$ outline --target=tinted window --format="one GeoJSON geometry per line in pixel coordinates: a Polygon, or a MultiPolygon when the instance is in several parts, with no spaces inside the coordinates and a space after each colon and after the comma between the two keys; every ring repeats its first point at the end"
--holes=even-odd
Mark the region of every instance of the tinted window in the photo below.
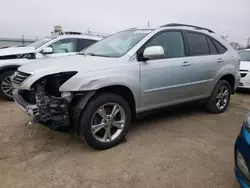
{"type": "Polygon", "coordinates": [[[53,48],[53,53],[65,53],[76,52],[76,41],[78,40],[74,39],[63,39],[61,40],[60,40],[50,45],[49,47],[53,48]]]}
{"type": "Polygon", "coordinates": [[[188,32],[187,34],[189,50],[191,56],[203,55],[207,55],[210,54],[208,45],[207,40],[205,35],[191,32],[188,32]]]}
{"type": "Polygon", "coordinates": [[[213,42],[215,45],[220,54],[222,54],[226,52],[228,50],[218,42],[215,40],[213,40],[213,42]]]}
{"type": "Polygon", "coordinates": [[[215,46],[209,37],[207,37],[208,43],[209,44],[210,54],[218,54],[218,52],[215,46]]]}
{"type": "Polygon", "coordinates": [[[171,31],[169,32],[165,32],[158,35],[149,42],[146,46],[146,47],[153,46],[162,46],[164,50],[165,56],[165,58],[168,58],[181,57],[185,56],[184,44],[182,34],[183,33],[175,31],[171,31]]]}
{"type": "Polygon", "coordinates": [[[79,52],[91,45],[96,42],[98,41],[87,39],[78,39],[77,52],[79,52]]]}

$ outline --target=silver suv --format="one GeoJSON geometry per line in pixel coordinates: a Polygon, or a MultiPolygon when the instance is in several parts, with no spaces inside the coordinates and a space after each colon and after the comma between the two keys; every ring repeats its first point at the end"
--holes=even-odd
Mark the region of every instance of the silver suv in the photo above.
{"type": "Polygon", "coordinates": [[[42,59],[74,55],[90,45],[102,39],[104,36],[99,34],[93,33],[63,32],[57,33],[59,34],[43,38],[25,47],[12,47],[0,49],[0,96],[6,98],[4,99],[12,100],[12,91],[13,89],[11,85],[11,75],[16,71],[19,66],[35,61],[37,59],[42,59]]]}
{"type": "Polygon", "coordinates": [[[13,75],[12,82],[16,89],[13,94],[15,100],[22,110],[27,113],[36,121],[46,125],[55,130],[64,130],[68,128],[72,131],[79,133],[80,137],[90,146],[97,149],[106,149],[114,146],[121,142],[127,133],[132,119],[136,113],[196,100],[205,99],[207,109],[213,113],[221,113],[227,109],[231,96],[237,88],[240,78],[239,69],[240,61],[237,53],[227,42],[210,30],[195,26],[176,24],[168,24],[156,29],[130,29],[112,35],[92,45],[78,55],[60,58],[43,60],[20,67],[17,72],[13,75]]]}

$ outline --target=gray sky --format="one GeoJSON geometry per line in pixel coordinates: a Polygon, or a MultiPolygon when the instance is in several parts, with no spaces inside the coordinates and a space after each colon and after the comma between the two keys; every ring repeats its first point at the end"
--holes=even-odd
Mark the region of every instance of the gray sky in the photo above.
{"type": "Polygon", "coordinates": [[[85,31],[89,28],[91,30],[101,32],[110,33],[133,27],[146,27],[148,19],[153,27],[157,27],[164,24],[175,22],[190,24],[194,24],[212,29],[219,33],[224,35],[228,34],[231,41],[238,41],[246,45],[246,40],[250,35],[250,0],[98,0],[23,0],[1,0],[0,21],[0,37],[20,37],[23,33],[25,37],[31,37],[49,35],[52,30],[54,25],[61,25],[64,30],[85,31]]]}

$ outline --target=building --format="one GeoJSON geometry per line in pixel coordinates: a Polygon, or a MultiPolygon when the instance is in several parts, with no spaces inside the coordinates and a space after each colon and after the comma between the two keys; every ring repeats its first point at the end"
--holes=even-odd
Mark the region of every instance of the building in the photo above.
{"type": "Polygon", "coordinates": [[[36,39],[32,39],[18,38],[0,38],[0,48],[8,47],[13,46],[25,46],[29,44],[34,42],[35,40],[36,39]]]}

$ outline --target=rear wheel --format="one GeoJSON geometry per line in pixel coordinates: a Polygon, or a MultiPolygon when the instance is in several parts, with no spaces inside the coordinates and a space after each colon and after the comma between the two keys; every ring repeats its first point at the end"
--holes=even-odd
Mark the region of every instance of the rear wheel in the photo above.
{"type": "Polygon", "coordinates": [[[13,88],[12,85],[11,81],[11,77],[15,71],[16,70],[11,70],[1,73],[0,78],[0,96],[8,100],[13,100],[12,95],[13,88]]]}
{"type": "Polygon", "coordinates": [[[117,145],[123,140],[127,133],[130,125],[131,119],[131,111],[130,107],[126,101],[120,96],[115,94],[109,93],[103,93],[94,97],[88,104],[85,108],[81,116],[80,123],[80,135],[85,141],[88,145],[96,149],[108,149],[117,145]]]}
{"type": "Polygon", "coordinates": [[[207,108],[210,112],[215,113],[220,113],[224,112],[227,108],[229,104],[232,90],[230,85],[227,81],[223,80],[219,80],[214,89],[207,103],[207,108]]]}

